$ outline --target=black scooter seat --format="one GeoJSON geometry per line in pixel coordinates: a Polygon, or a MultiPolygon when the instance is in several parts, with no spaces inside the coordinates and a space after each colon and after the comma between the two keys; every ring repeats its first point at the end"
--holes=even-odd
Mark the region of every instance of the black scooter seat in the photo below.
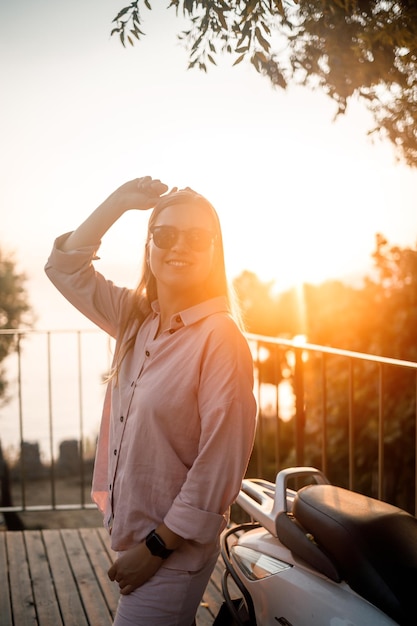
{"type": "Polygon", "coordinates": [[[403,510],[389,504],[331,485],[311,485],[298,490],[293,505],[293,516],[303,528],[314,537],[315,542],[334,563],[341,575],[356,592],[382,610],[400,624],[417,625],[417,519],[403,510]]]}

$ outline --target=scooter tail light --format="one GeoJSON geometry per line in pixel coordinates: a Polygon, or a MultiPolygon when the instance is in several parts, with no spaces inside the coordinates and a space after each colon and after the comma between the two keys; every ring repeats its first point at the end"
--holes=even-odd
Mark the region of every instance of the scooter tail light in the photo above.
{"type": "Polygon", "coordinates": [[[292,567],[292,565],[268,555],[262,553],[250,548],[237,544],[231,547],[231,556],[235,563],[247,578],[253,581],[264,579],[268,577],[282,572],[292,567]]]}

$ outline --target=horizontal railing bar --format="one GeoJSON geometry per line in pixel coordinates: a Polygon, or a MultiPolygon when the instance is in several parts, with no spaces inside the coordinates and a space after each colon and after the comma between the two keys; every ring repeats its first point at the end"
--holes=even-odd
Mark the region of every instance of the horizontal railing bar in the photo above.
{"type": "Polygon", "coordinates": [[[366,361],[396,366],[404,367],[412,369],[417,369],[417,362],[397,359],[341,349],[309,343],[301,343],[296,340],[291,340],[248,333],[245,335],[249,340],[276,345],[280,345],[299,350],[304,350],[312,352],[317,352],[366,361]]]}
{"type": "MultiPolygon", "coordinates": [[[[361,360],[409,368],[413,369],[417,369],[417,362],[386,357],[364,353],[315,344],[307,343],[302,343],[297,340],[293,340],[277,337],[273,337],[250,333],[246,333],[247,340],[276,345],[280,345],[295,349],[300,349],[313,352],[317,352],[361,360]]],[[[95,333],[104,332],[94,328],[76,328],[72,329],[54,329],[50,330],[36,329],[0,329],[0,335],[27,334],[36,334],[57,333],[61,334],[82,333],[95,333]]]]}
{"type": "Polygon", "coordinates": [[[96,504],[92,503],[87,503],[81,504],[70,504],[48,505],[30,505],[20,506],[0,507],[0,513],[21,512],[37,512],[64,511],[91,510],[97,510],[96,504]]]}
{"type": "Polygon", "coordinates": [[[97,328],[94,327],[90,328],[76,328],[54,329],[0,329],[0,335],[13,335],[17,334],[21,335],[32,334],[46,334],[51,333],[56,334],[95,333],[99,333],[104,332],[97,328]]]}

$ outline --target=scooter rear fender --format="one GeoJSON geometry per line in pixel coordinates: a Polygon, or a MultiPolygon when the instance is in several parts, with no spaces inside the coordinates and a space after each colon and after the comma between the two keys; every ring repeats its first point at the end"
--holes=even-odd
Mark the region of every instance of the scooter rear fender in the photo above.
{"type": "Polygon", "coordinates": [[[257,580],[252,580],[246,576],[240,565],[239,559],[235,557],[234,546],[230,550],[230,563],[229,563],[252,599],[257,626],[276,626],[281,623],[290,626],[297,626],[307,624],[311,626],[367,626],[374,623],[380,626],[392,626],[396,623],[377,608],[357,594],[344,582],[337,583],[328,579],[296,557],[274,537],[262,528],[242,533],[236,544],[241,547],[245,547],[258,552],[262,558],[266,555],[287,564],[280,572],[257,580]]]}

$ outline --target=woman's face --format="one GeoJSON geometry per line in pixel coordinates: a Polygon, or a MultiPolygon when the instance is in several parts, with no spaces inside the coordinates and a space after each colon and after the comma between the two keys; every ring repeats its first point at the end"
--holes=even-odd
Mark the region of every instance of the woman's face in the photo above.
{"type": "Polygon", "coordinates": [[[151,230],[152,234],[149,243],[149,264],[157,283],[158,297],[160,297],[162,290],[168,294],[172,291],[172,295],[189,294],[193,302],[204,299],[203,288],[212,268],[215,242],[214,220],[208,211],[201,207],[182,204],[176,204],[163,209],[156,218],[151,230]]]}

